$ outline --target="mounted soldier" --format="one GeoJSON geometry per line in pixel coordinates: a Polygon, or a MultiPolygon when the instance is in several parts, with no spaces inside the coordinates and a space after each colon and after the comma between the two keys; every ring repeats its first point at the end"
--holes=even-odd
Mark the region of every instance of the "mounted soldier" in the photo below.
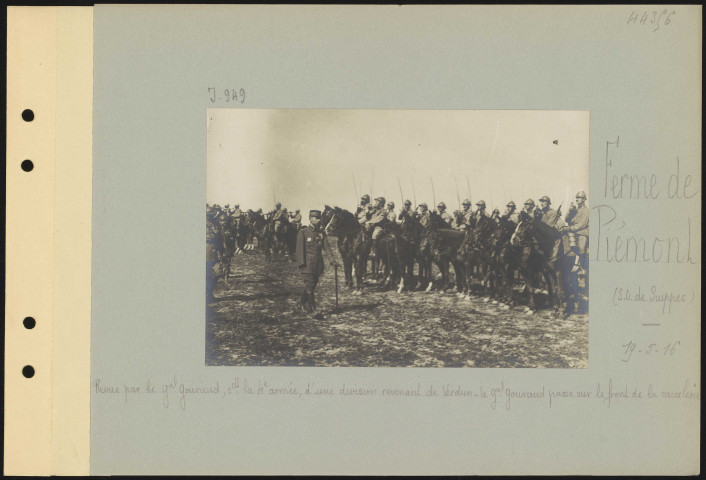
{"type": "Polygon", "coordinates": [[[444,202],[440,202],[437,206],[437,210],[439,214],[440,217],[446,222],[449,227],[451,226],[453,221],[453,217],[446,211],[446,206],[444,202]]]}
{"type": "Polygon", "coordinates": [[[243,213],[240,208],[239,204],[236,203],[232,212],[232,217],[234,224],[237,230],[240,226],[243,218],[243,213]]]}
{"type": "Polygon", "coordinates": [[[539,199],[540,207],[534,211],[535,216],[541,219],[542,222],[549,226],[553,228],[557,228],[560,217],[559,212],[555,210],[550,207],[551,201],[548,196],[544,196],[539,199]]]}
{"type": "Polygon", "coordinates": [[[294,214],[292,216],[291,222],[295,227],[298,230],[302,229],[301,228],[302,216],[301,217],[300,209],[296,209],[294,214]]]}
{"type": "Polygon", "coordinates": [[[426,203],[422,203],[418,205],[417,209],[419,221],[422,226],[425,227],[429,224],[431,217],[428,207],[426,203]]]}
{"type": "Polygon", "coordinates": [[[368,218],[368,215],[373,207],[370,203],[370,197],[368,194],[364,194],[361,198],[360,204],[357,207],[356,212],[356,216],[360,224],[363,225],[365,224],[368,218]]]}
{"type": "Polygon", "coordinates": [[[581,256],[587,256],[588,252],[589,226],[589,212],[588,208],[585,204],[586,200],[586,195],[584,191],[579,191],[576,195],[576,204],[572,203],[566,217],[566,225],[561,229],[569,234],[564,241],[565,251],[570,251],[581,256]]]}
{"type": "Polygon", "coordinates": [[[462,203],[463,210],[461,212],[463,219],[462,223],[458,227],[459,230],[464,231],[470,226],[473,216],[473,212],[471,206],[471,202],[469,199],[465,199],[462,203]]]}
{"type": "Polygon", "coordinates": [[[395,206],[395,202],[391,201],[387,203],[387,217],[389,221],[393,223],[397,223],[397,215],[394,210],[395,206]]]}
{"type": "Polygon", "coordinates": [[[524,205],[523,212],[531,215],[535,207],[535,202],[530,198],[524,202],[524,205]]]}
{"type": "Polygon", "coordinates": [[[402,221],[405,217],[406,216],[408,216],[412,218],[416,218],[417,213],[412,207],[412,203],[410,200],[406,200],[405,199],[403,208],[398,217],[398,219],[402,221]]]}
{"type": "Polygon", "coordinates": [[[483,200],[479,200],[476,204],[477,208],[472,217],[475,224],[478,224],[481,217],[484,217],[489,218],[489,216],[485,209],[486,209],[486,202],[483,200]]]}
{"type": "Polygon", "coordinates": [[[520,220],[519,215],[516,211],[516,205],[514,201],[509,201],[506,205],[506,209],[504,217],[518,225],[520,220]]]}
{"type": "Polygon", "coordinates": [[[370,212],[366,223],[366,227],[368,230],[372,230],[372,239],[373,241],[370,255],[372,258],[376,258],[378,248],[378,240],[384,231],[380,224],[383,220],[387,219],[388,213],[385,207],[385,197],[379,197],[375,199],[376,201],[376,205],[370,212]]]}

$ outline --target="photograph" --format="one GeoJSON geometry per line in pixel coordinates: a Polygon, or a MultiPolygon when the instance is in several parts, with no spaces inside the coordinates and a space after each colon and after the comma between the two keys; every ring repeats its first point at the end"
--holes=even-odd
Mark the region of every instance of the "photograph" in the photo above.
{"type": "Polygon", "coordinates": [[[589,111],[515,110],[233,109],[207,109],[205,322],[206,366],[433,367],[518,368],[588,368],[589,216],[589,111]]]}

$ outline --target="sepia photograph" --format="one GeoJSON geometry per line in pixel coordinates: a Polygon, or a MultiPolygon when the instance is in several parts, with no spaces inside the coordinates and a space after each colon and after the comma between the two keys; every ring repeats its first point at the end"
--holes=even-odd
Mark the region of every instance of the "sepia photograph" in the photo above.
{"type": "Polygon", "coordinates": [[[589,111],[292,109],[240,109],[216,108],[207,110],[206,195],[206,366],[588,368],[589,222],[589,111]]]}

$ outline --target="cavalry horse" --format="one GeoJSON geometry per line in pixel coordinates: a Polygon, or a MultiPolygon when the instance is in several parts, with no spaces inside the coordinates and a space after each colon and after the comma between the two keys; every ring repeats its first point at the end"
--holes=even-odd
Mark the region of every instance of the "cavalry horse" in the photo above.
{"type": "Polygon", "coordinates": [[[363,277],[372,243],[370,235],[360,223],[354,214],[344,209],[326,205],[322,215],[321,224],[326,235],[337,237],[337,246],[342,258],[345,277],[345,287],[354,289],[353,294],[358,295],[362,293],[363,285],[363,277]],[[355,288],[352,280],[355,274],[355,288]]]}
{"type": "Polygon", "coordinates": [[[466,269],[466,294],[467,296],[474,279],[481,284],[481,287],[487,287],[488,299],[490,298],[490,294],[495,290],[495,279],[492,274],[490,267],[492,260],[492,241],[497,225],[493,219],[483,215],[473,218],[473,223],[468,229],[461,248],[461,254],[463,258],[466,269]]]}
{"type": "Polygon", "coordinates": [[[456,288],[458,292],[463,292],[465,283],[465,270],[458,253],[465,236],[463,232],[450,228],[446,222],[435,212],[430,212],[428,219],[422,223],[423,229],[423,234],[420,246],[420,252],[426,264],[425,268],[429,281],[426,291],[430,291],[435,287],[441,290],[448,288],[450,271],[449,263],[453,264],[456,281],[456,288]],[[435,286],[431,273],[431,260],[435,263],[441,272],[441,283],[435,286]]]}
{"type": "Polygon", "coordinates": [[[495,291],[490,294],[501,302],[505,302],[510,306],[515,306],[513,290],[514,274],[518,267],[519,263],[519,249],[515,246],[511,245],[510,241],[516,229],[517,225],[506,216],[498,217],[498,224],[490,239],[490,261],[489,268],[490,274],[494,280],[495,291]]]}
{"type": "Polygon", "coordinates": [[[519,271],[521,276],[528,288],[529,294],[529,303],[528,307],[530,312],[536,310],[535,294],[539,286],[539,277],[543,278],[547,287],[550,305],[558,312],[563,302],[563,275],[556,273],[561,271],[563,267],[550,264],[552,249],[558,241],[559,245],[557,260],[562,265],[566,260],[559,239],[561,235],[558,230],[543,223],[540,219],[521,211],[520,216],[520,222],[511,238],[511,244],[519,247],[519,271]]]}

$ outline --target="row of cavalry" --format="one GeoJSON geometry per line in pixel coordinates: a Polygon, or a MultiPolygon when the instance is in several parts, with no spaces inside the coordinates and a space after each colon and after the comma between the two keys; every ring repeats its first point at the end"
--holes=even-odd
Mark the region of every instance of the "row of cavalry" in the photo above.
{"type": "MultiPolygon", "coordinates": [[[[363,294],[365,281],[383,289],[395,289],[399,293],[416,290],[452,293],[467,299],[477,295],[506,309],[525,303],[525,312],[532,313],[539,307],[550,309],[565,318],[571,314],[588,310],[588,248],[578,251],[567,239],[567,233],[545,224],[538,216],[522,211],[517,224],[506,216],[494,217],[480,216],[472,220],[465,230],[452,229],[436,212],[431,212],[423,223],[413,211],[401,210],[398,223],[384,218],[378,225],[384,232],[374,241],[370,229],[360,224],[356,214],[341,208],[326,206],[322,212],[320,226],[325,236],[325,251],[332,256],[329,241],[336,244],[342,260],[346,286],[355,295],[363,294]],[[433,264],[438,268],[438,274],[433,276],[433,264]]],[[[220,266],[218,273],[227,283],[233,258],[236,254],[256,249],[264,253],[266,261],[294,256],[298,226],[281,216],[275,221],[257,212],[249,211],[237,222],[221,211],[210,209],[208,213],[208,243],[215,252],[214,257],[220,266]]],[[[207,287],[212,293],[213,285],[207,287]]],[[[454,221],[463,221],[457,216],[454,221]]]]}

